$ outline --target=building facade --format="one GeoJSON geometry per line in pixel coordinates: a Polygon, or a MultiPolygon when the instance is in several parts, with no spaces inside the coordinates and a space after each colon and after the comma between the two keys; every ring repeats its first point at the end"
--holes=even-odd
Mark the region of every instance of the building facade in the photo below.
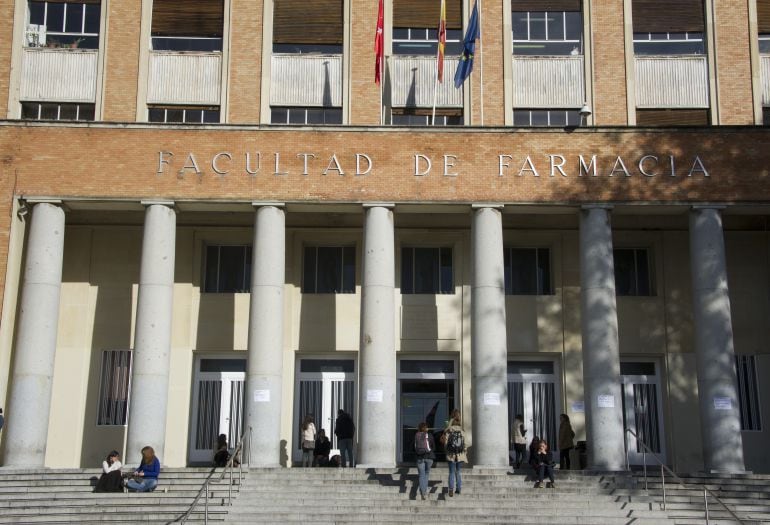
{"type": "Polygon", "coordinates": [[[0,324],[0,401],[7,423],[0,437],[3,466],[93,466],[111,449],[124,450],[129,464],[150,443],[167,466],[209,464],[217,434],[247,438],[251,465],[289,466],[301,457],[299,426],[308,413],[331,435],[339,408],[354,415],[358,464],[386,467],[413,461],[411,442],[419,421],[440,430],[452,408],[462,409],[473,465],[507,467],[512,416],[522,413],[529,434],[555,441],[560,413],[570,415],[579,439],[587,442],[589,468],[615,471],[650,460],[649,449],[678,471],[770,472],[762,445],[768,440],[770,354],[764,346],[770,312],[770,133],[770,3],[766,0],[546,0],[485,0],[481,5],[473,74],[457,89],[452,82],[473,2],[446,0],[447,41],[443,83],[435,79],[439,1],[385,0],[384,7],[385,67],[381,86],[374,83],[377,2],[354,0],[119,0],[46,1],[0,0],[0,23],[10,45],[0,52],[0,209],[0,271],[3,297],[0,324]]]}

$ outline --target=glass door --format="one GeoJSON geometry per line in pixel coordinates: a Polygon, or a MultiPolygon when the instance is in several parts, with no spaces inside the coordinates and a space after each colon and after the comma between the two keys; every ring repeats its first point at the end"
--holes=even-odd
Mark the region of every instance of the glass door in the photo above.
{"type": "Polygon", "coordinates": [[[516,415],[522,415],[526,432],[525,437],[528,443],[536,436],[547,441],[552,451],[558,451],[558,431],[559,417],[561,405],[556,370],[556,364],[552,361],[508,361],[508,429],[510,441],[511,426],[516,415]]]}
{"type": "Polygon", "coordinates": [[[338,410],[344,410],[355,420],[355,361],[351,359],[299,359],[295,400],[295,436],[292,455],[293,460],[299,462],[302,457],[301,445],[302,439],[300,428],[306,415],[313,415],[317,431],[323,428],[331,442],[331,456],[340,453],[334,430],[338,410]]]}
{"type": "Polygon", "coordinates": [[[213,455],[218,435],[227,434],[229,445],[234,447],[242,432],[244,401],[244,392],[246,360],[238,358],[229,359],[207,358],[199,358],[196,364],[192,403],[192,412],[189,449],[189,462],[210,464],[213,460],[213,455]]]}
{"type": "MultiPolygon", "coordinates": [[[[657,362],[653,361],[635,361],[633,362],[621,362],[623,415],[624,419],[624,427],[632,430],[665,464],[666,460],[665,443],[661,416],[662,408],[660,392],[660,383],[657,362]]],[[[649,450],[646,459],[642,446],[634,436],[629,433],[625,433],[627,442],[629,465],[642,465],[645,461],[649,465],[657,465],[656,461],[650,457],[649,450]]]]}

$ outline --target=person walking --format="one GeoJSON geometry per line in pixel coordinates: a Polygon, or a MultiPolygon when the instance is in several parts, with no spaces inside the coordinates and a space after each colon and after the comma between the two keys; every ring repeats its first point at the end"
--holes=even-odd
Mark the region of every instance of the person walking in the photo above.
{"type": "Polygon", "coordinates": [[[316,429],[313,416],[309,413],[304,419],[301,427],[302,445],[301,445],[303,453],[302,464],[303,467],[312,467],[313,463],[313,456],[315,447],[316,433],[316,429]]]}
{"type": "Polygon", "coordinates": [[[353,447],[353,443],[355,431],[355,425],[351,416],[341,409],[339,409],[337,418],[335,422],[335,426],[334,433],[337,438],[337,442],[341,458],[341,467],[355,467],[355,459],[353,447]]]}
{"type": "Polygon", "coordinates": [[[451,414],[449,423],[442,436],[442,442],[444,443],[449,472],[448,486],[449,488],[448,495],[452,498],[455,494],[460,495],[462,486],[461,467],[464,462],[467,462],[467,458],[465,444],[465,435],[462,426],[460,411],[456,409],[451,414]]]}
{"type": "Polygon", "coordinates": [[[560,414],[560,420],[558,446],[560,454],[560,470],[569,470],[571,466],[570,461],[570,452],[574,447],[574,441],[575,433],[571,426],[569,417],[565,414],[560,414]]]}
{"type": "Polygon", "coordinates": [[[513,444],[514,454],[514,468],[519,469],[525,458],[526,450],[526,430],[523,425],[523,416],[519,414],[515,416],[514,422],[512,427],[511,440],[513,444]]]}
{"type": "Polygon", "coordinates": [[[414,449],[416,456],[416,464],[418,472],[419,484],[419,490],[422,501],[427,498],[429,474],[435,457],[435,442],[432,434],[428,430],[427,423],[421,422],[418,426],[414,441],[414,449]]]}

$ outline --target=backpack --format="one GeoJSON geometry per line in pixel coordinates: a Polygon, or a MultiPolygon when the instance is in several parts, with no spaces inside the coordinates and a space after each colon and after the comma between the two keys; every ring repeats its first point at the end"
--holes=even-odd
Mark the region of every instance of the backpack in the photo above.
{"type": "Polygon", "coordinates": [[[428,455],[431,451],[429,440],[427,432],[418,432],[415,436],[415,451],[417,455],[428,455]]]}
{"type": "Polygon", "coordinates": [[[464,452],[465,448],[463,436],[462,432],[458,430],[450,430],[448,434],[446,446],[446,450],[448,453],[455,454],[459,453],[464,452]]]}

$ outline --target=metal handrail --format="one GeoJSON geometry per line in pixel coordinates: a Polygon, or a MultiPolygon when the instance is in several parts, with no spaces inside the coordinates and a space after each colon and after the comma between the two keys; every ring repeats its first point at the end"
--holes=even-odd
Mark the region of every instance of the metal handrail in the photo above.
{"type": "MultiPolygon", "coordinates": [[[[663,505],[662,509],[665,510],[666,500],[664,470],[668,473],[670,477],[685,488],[689,488],[686,482],[671,469],[665,465],[656,452],[655,452],[632,430],[626,427],[625,431],[633,436],[638,444],[641,444],[643,451],[645,490],[647,490],[647,481],[646,452],[649,452],[652,456],[659,464],[661,468],[661,473],[663,497],[663,505]]],[[[712,491],[704,485],[705,517],[707,525],[709,524],[708,495],[715,499],[734,519],[743,524],[748,523],[739,517],[712,491]]],[[[626,461],[628,467],[628,442],[625,443],[626,455],[626,461]]]]}
{"type": "MultiPolygon", "coordinates": [[[[232,491],[234,463],[243,450],[244,440],[248,431],[249,435],[249,445],[248,456],[250,456],[251,434],[252,430],[250,426],[240,437],[237,444],[224,469],[216,482],[221,482],[229,471],[228,496],[228,506],[232,505],[232,491]]],[[[204,513],[204,523],[208,525],[209,487],[216,469],[212,469],[204,481],[203,485],[199,490],[194,499],[185,513],[171,523],[179,522],[183,524],[187,521],[203,495],[205,494],[204,513]]],[[[240,486],[242,479],[242,461],[238,462],[238,482],[240,486]]]]}

